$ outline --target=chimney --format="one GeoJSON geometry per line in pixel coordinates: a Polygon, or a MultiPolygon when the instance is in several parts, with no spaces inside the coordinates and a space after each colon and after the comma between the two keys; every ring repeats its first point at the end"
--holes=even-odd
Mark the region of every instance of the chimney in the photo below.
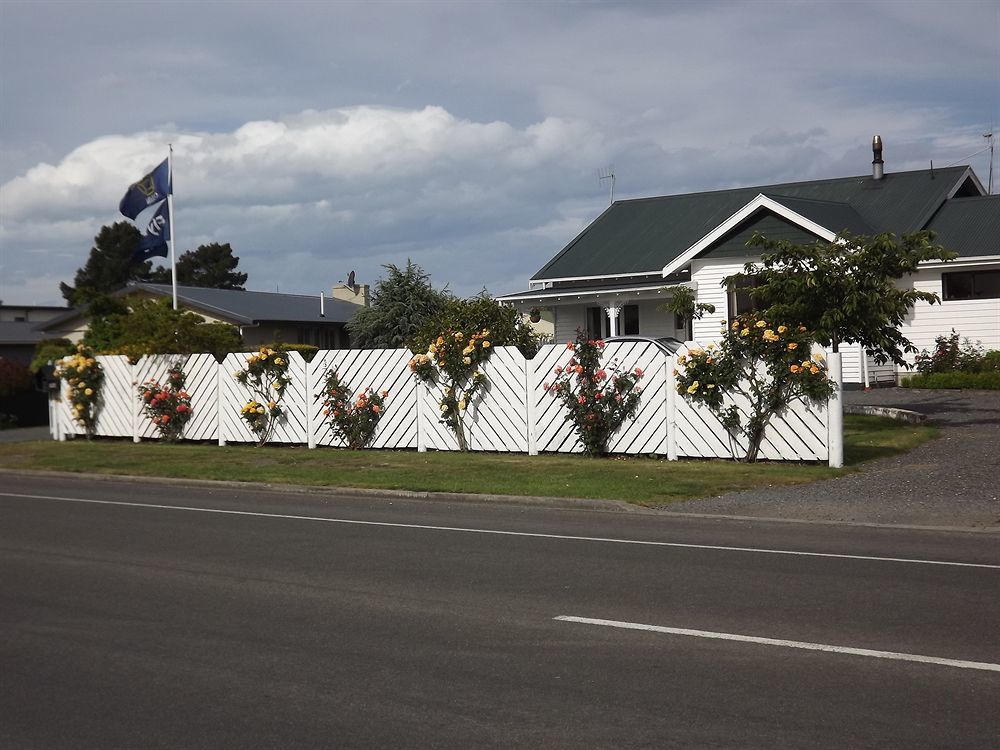
{"type": "Polygon", "coordinates": [[[883,179],[884,173],[884,163],[882,157],[882,141],[880,135],[874,135],[872,142],[872,146],[874,158],[872,164],[872,174],[873,180],[879,180],[883,179]]]}
{"type": "Polygon", "coordinates": [[[331,299],[344,301],[366,307],[370,305],[370,289],[368,284],[354,284],[349,285],[345,284],[338,284],[333,286],[331,292],[331,299]]]}

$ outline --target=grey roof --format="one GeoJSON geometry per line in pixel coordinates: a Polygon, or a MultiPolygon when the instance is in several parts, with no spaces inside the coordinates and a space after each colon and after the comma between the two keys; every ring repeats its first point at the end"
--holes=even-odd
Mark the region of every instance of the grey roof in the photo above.
{"type": "MultiPolygon", "coordinates": [[[[319,323],[346,323],[360,309],[359,305],[326,297],[324,304],[325,316],[320,316],[320,299],[318,295],[304,295],[195,287],[178,286],[178,301],[188,308],[202,311],[215,317],[224,318],[238,324],[252,324],[267,321],[277,321],[319,323]]],[[[162,284],[138,283],[125,288],[125,293],[137,289],[144,290],[160,296],[172,297],[171,285],[162,284]]]]}
{"type": "Polygon", "coordinates": [[[834,232],[846,231],[853,234],[872,234],[874,229],[852,206],[846,203],[793,197],[781,195],[769,195],[765,193],[766,196],[785,206],[796,213],[834,232]]]}
{"type": "Polygon", "coordinates": [[[12,321],[0,321],[0,344],[35,344],[45,338],[45,334],[41,331],[36,329],[38,323],[34,322],[12,321]]]}
{"type": "MultiPolygon", "coordinates": [[[[359,305],[326,297],[324,304],[325,316],[320,316],[320,300],[318,296],[178,286],[178,301],[182,307],[224,320],[236,325],[250,325],[267,322],[290,322],[324,324],[347,323],[359,309],[359,305]]],[[[135,283],[115,292],[117,296],[140,290],[165,298],[172,298],[172,286],[167,284],[135,283]]],[[[87,315],[85,306],[71,309],[64,314],[34,325],[41,331],[48,330],[66,321],[87,315]]]]}
{"type": "Polygon", "coordinates": [[[950,199],[946,202],[933,218],[927,228],[937,233],[935,241],[963,257],[990,256],[1000,256],[1000,195],[950,199]]]}
{"type": "Polygon", "coordinates": [[[873,233],[889,231],[901,234],[922,229],[948,196],[962,185],[969,170],[965,165],[943,169],[890,173],[876,181],[869,175],[630,200],[616,202],[533,276],[531,280],[612,276],[620,274],[657,272],[762,193],[815,220],[833,231],[854,227],[873,233]]]}

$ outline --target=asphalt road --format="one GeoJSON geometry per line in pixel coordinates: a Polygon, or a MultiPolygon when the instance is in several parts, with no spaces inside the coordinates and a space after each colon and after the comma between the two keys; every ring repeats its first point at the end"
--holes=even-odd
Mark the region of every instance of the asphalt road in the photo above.
{"type": "Polygon", "coordinates": [[[510,747],[986,748],[1000,745],[1000,537],[995,534],[728,520],[213,489],[147,482],[6,477],[0,491],[0,748],[510,747]]]}

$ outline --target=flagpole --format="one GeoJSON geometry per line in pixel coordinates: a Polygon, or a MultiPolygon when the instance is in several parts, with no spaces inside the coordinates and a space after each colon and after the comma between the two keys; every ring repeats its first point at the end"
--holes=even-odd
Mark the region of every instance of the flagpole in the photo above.
{"type": "Polygon", "coordinates": [[[169,190],[167,195],[168,207],[168,213],[170,232],[170,252],[173,310],[178,310],[177,293],[176,262],[175,257],[175,230],[173,206],[172,150],[172,144],[168,144],[169,151],[168,158],[168,168],[169,190]]]}

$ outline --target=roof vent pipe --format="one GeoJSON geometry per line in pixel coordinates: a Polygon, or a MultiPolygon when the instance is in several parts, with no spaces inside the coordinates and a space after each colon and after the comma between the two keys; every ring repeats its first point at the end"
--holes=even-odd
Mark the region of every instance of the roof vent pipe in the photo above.
{"type": "Polygon", "coordinates": [[[879,180],[883,179],[884,173],[884,163],[882,157],[882,141],[880,135],[874,135],[872,142],[872,146],[874,158],[872,164],[872,176],[874,180],[879,180]]]}

